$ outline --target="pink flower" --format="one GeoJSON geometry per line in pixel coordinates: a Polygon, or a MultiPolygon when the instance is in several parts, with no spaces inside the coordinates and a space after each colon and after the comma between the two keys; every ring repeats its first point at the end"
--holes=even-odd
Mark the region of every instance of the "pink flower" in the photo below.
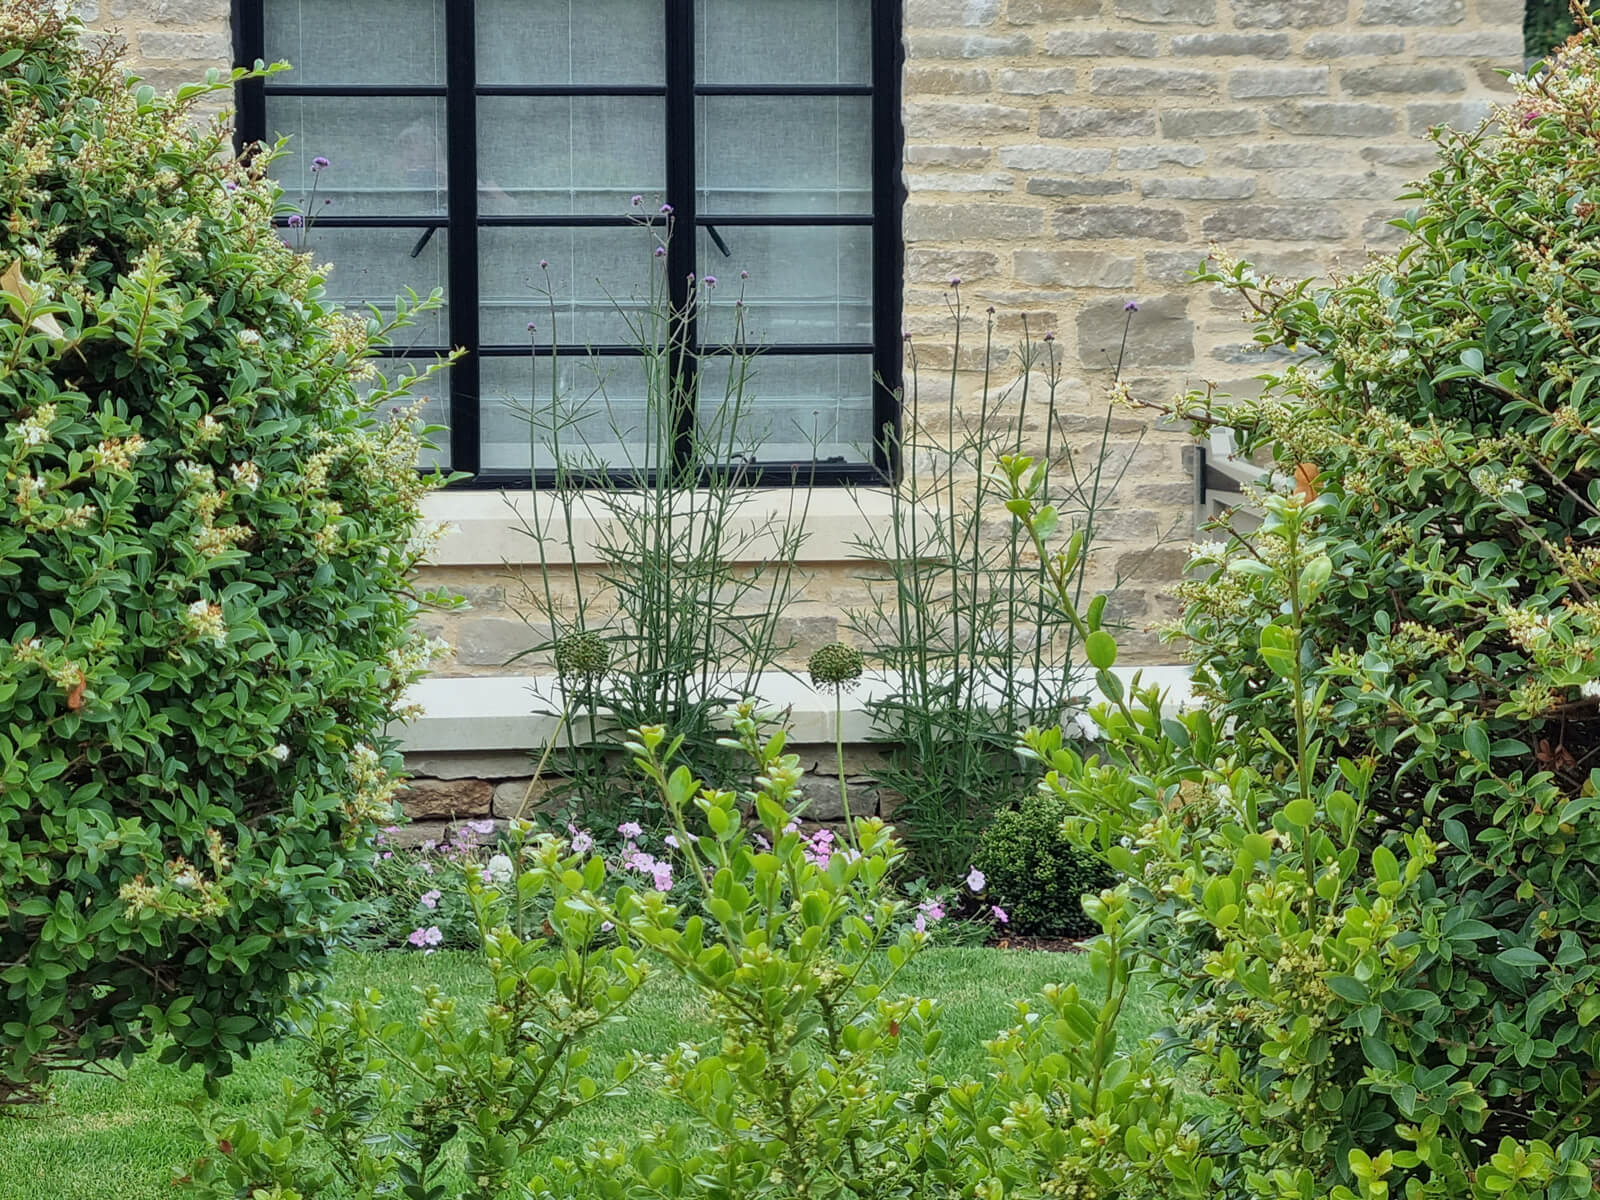
{"type": "Polygon", "coordinates": [[[925,916],[929,921],[937,922],[945,917],[945,911],[939,898],[929,897],[921,902],[919,906],[919,917],[925,916]]]}
{"type": "Polygon", "coordinates": [[[442,933],[436,925],[425,928],[418,928],[409,935],[408,942],[417,948],[438,946],[442,941],[442,933]]]}
{"type": "Polygon", "coordinates": [[[674,834],[669,834],[665,836],[664,841],[667,846],[674,849],[680,849],[680,843],[674,834]]]}
{"type": "Polygon", "coordinates": [[[917,932],[925,932],[927,927],[927,920],[924,914],[919,912],[913,921],[914,927],[917,932]]]}
{"type": "Polygon", "coordinates": [[[571,849],[578,854],[586,854],[593,848],[594,842],[591,834],[586,831],[575,831],[571,839],[571,849]]]}
{"type": "Polygon", "coordinates": [[[651,871],[654,889],[658,892],[669,892],[673,885],[672,869],[669,863],[659,862],[654,865],[651,871]]]}
{"type": "Polygon", "coordinates": [[[419,897],[419,902],[426,908],[431,910],[436,908],[439,901],[442,897],[442,893],[437,889],[433,889],[426,892],[419,897]]]}
{"type": "Polygon", "coordinates": [[[625,822],[617,827],[617,832],[627,838],[636,839],[642,835],[642,827],[636,822],[625,822]]]}
{"type": "Polygon", "coordinates": [[[1009,924],[1009,917],[1005,910],[997,905],[991,905],[991,911],[996,921],[1002,924],[1009,924]]]}
{"type": "Polygon", "coordinates": [[[983,891],[986,886],[986,876],[977,867],[972,867],[965,881],[968,888],[975,893],[983,891]]]}
{"type": "Polygon", "coordinates": [[[653,856],[645,852],[635,849],[625,853],[623,860],[624,868],[642,873],[651,873],[656,869],[657,863],[653,856]]]}

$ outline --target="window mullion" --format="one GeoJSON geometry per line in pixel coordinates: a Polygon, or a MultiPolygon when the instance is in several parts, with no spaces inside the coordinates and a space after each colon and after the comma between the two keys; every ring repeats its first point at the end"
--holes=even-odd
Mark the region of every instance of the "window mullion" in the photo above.
{"type": "Polygon", "coordinates": [[[479,294],[476,74],[475,6],[472,0],[452,0],[446,7],[446,97],[448,230],[451,250],[448,263],[451,344],[468,351],[451,372],[450,424],[451,468],[476,475],[481,461],[480,427],[479,294]]]}
{"type": "Polygon", "coordinates": [[[675,453],[678,465],[687,464],[692,452],[697,390],[695,375],[698,334],[690,304],[690,277],[696,273],[696,163],[694,0],[665,0],[666,96],[665,132],[667,151],[666,201],[672,208],[672,234],[667,258],[668,290],[673,311],[683,315],[677,351],[672,355],[670,397],[675,419],[675,453]]]}

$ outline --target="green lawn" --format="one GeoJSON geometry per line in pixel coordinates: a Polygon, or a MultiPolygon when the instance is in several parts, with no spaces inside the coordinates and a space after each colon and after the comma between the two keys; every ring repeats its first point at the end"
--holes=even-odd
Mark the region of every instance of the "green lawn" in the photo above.
{"type": "MultiPolygon", "coordinates": [[[[182,1106],[198,1092],[198,1077],[147,1061],[136,1063],[123,1080],[78,1076],[64,1080],[52,1105],[30,1116],[0,1117],[0,1200],[154,1200],[175,1195],[169,1178],[199,1150],[190,1114],[182,1106]]],[[[951,1074],[978,1072],[982,1066],[982,1040],[1010,1022],[1010,1000],[1033,995],[1047,983],[1074,981],[1091,988],[1082,956],[975,949],[932,949],[919,958],[905,976],[905,991],[944,999],[951,1074]]],[[[339,994],[376,986],[392,997],[409,997],[412,986],[430,982],[463,995],[475,990],[478,978],[469,954],[346,954],[339,962],[334,988],[339,994]]],[[[679,1042],[704,1040],[708,1031],[690,991],[660,976],[636,1001],[633,1020],[607,1032],[596,1048],[601,1056],[632,1048],[656,1052],[679,1042]]],[[[590,1138],[623,1138],[640,1127],[671,1116],[668,1100],[648,1092],[612,1100],[589,1110],[582,1128],[572,1128],[549,1148],[569,1152],[590,1138]]],[[[272,1096],[295,1065],[295,1048],[282,1044],[241,1065],[224,1084],[222,1103],[231,1111],[244,1111],[272,1096]]],[[[1128,1032],[1140,1035],[1160,1024],[1160,1015],[1149,1001],[1135,1005],[1128,1032]]]]}

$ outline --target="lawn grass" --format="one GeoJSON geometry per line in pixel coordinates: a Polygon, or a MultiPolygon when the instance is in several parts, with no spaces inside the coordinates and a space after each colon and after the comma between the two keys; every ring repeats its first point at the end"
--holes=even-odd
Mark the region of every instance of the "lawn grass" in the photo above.
{"type": "MultiPolygon", "coordinates": [[[[0,1117],[0,1200],[169,1200],[175,1194],[170,1179],[202,1148],[184,1104],[199,1093],[199,1077],[146,1060],[135,1063],[122,1080],[76,1076],[63,1080],[51,1105],[28,1116],[0,1117]]],[[[1077,982],[1092,989],[1082,956],[979,949],[934,948],[916,959],[903,978],[904,991],[945,1000],[949,1075],[981,1072],[984,1040],[1011,1022],[1011,1001],[1031,996],[1051,982],[1077,982]]],[[[371,986],[408,1003],[413,987],[430,982],[461,996],[478,993],[482,977],[469,953],[444,952],[425,957],[416,953],[344,954],[338,961],[332,991],[346,995],[371,986]]],[[[702,1041],[709,1035],[700,1001],[684,986],[662,975],[636,999],[632,1020],[606,1031],[595,1045],[598,1058],[611,1058],[628,1049],[659,1051],[682,1041],[702,1041]]],[[[571,1153],[590,1139],[624,1139],[637,1129],[673,1116],[669,1100],[643,1088],[637,1093],[603,1102],[548,1145],[549,1153],[571,1153]]],[[[269,1047],[223,1082],[222,1103],[231,1113],[259,1108],[277,1094],[282,1079],[296,1068],[296,1048],[286,1044],[269,1047]]],[[[1138,997],[1129,1014],[1129,1035],[1141,1035],[1161,1024],[1161,1014],[1148,998],[1138,997]]]]}

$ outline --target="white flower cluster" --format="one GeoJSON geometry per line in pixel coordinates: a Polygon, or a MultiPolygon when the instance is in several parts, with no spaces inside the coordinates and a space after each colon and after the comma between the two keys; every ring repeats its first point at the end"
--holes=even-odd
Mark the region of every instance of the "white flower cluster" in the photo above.
{"type": "Polygon", "coordinates": [[[56,405],[46,404],[40,406],[32,415],[21,422],[14,434],[24,446],[31,447],[41,446],[49,440],[51,424],[55,421],[57,414],[56,405]]]}
{"type": "Polygon", "coordinates": [[[210,641],[219,648],[226,644],[227,628],[221,606],[201,599],[190,604],[184,613],[184,624],[197,639],[210,641]]]}

